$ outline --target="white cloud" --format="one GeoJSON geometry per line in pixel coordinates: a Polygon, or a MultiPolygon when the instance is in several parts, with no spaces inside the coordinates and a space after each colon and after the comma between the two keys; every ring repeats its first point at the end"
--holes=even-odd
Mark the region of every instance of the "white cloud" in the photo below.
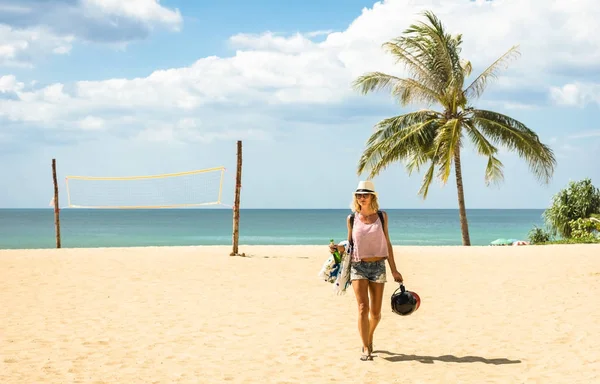
{"type": "MultiPolygon", "coordinates": [[[[431,9],[440,17],[450,32],[463,34],[464,43],[463,56],[473,62],[476,72],[484,69],[513,45],[520,45],[521,57],[509,65],[509,69],[490,88],[498,90],[537,89],[541,92],[546,91],[549,80],[560,82],[559,76],[577,77],[580,70],[600,65],[600,30],[596,21],[600,16],[600,10],[592,0],[573,2],[569,0],[556,0],[550,6],[543,0],[508,1],[504,0],[485,1],[451,0],[441,2],[434,0],[417,0],[409,1],[389,0],[376,3],[372,8],[364,9],[361,15],[344,31],[330,33],[322,43],[314,43],[310,40],[311,34],[296,34],[287,38],[271,33],[252,35],[241,34],[232,37],[231,42],[234,46],[249,50],[260,50],[292,56],[299,62],[310,55],[320,56],[323,61],[329,63],[330,70],[326,76],[337,76],[336,88],[345,91],[353,78],[367,71],[379,70],[402,74],[401,70],[381,48],[382,43],[401,34],[404,29],[416,21],[422,11],[431,9]]],[[[323,74],[322,69],[305,66],[302,73],[313,75],[323,74]]],[[[512,106],[523,105],[519,102],[508,101],[512,106]]]]}
{"type": "Polygon", "coordinates": [[[30,67],[35,59],[40,55],[46,52],[52,52],[56,54],[65,54],[70,52],[74,38],[72,35],[65,35],[59,36],[52,33],[45,27],[35,27],[22,30],[20,29],[14,29],[9,26],[0,24],[0,65],[30,67]]]}
{"type": "Polygon", "coordinates": [[[552,87],[550,90],[550,96],[553,101],[554,102],[559,105],[583,107],[588,104],[592,103],[596,103],[600,105],[600,84],[596,83],[586,83],[576,82],[574,83],[570,83],[557,87],[552,87]]]}
{"type": "Polygon", "coordinates": [[[85,12],[94,15],[109,15],[134,18],[148,24],[155,23],[159,23],[171,28],[178,30],[182,22],[182,17],[179,10],[170,10],[160,5],[159,0],[129,0],[125,1],[121,0],[82,0],[82,5],[85,12]]]}
{"type": "Polygon", "coordinates": [[[219,140],[270,140],[272,134],[261,128],[241,124],[237,128],[222,129],[219,123],[210,123],[209,119],[205,122],[199,118],[189,117],[185,117],[173,122],[152,122],[145,125],[145,127],[133,136],[134,139],[155,142],[168,142],[172,144],[209,143],[219,140]]]}
{"type": "Polygon", "coordinates": [[[233,46],[239,48],[251,50],[272,51],[286,53],[301,53],[313,50],[318,46],[314,42],[307,37],[299,33],[297,33],[290,37],[278,35],[271,32],[267,32],[259,35],[243,34],[238,34],[231,37],[230,41],[233,46]]]}
{"type": "Polygon", "coordinates": [[[515,102],[507,100],[491,100],[481,103],[485,106],[489,106],[494,108],[499,107],[509,110],[532,110],[539,109],[539,105],[529,103],[515,102]]]}
{"type": "Polygon", "coordinates": [[[305,34],[307,37],[311,38],[320,36],[327,35],[335,31],[331,30],[318,30],[316,31],[312,31],[305,34]]]}
{"type": "Polygon", "coordinates": [[[80,120],[79,121],[79,127],[83,129],[84,130],[101,130],[104,128],[105,124],[104,119],[98,117],[92,116],[86,116],[86,117],[80,120]]]}
{"type": "MultiPolygon", "coordinates": [[[[227,136],[226,129],[247,132],[250,137],[265,138],[273,132],[264,122],[270,114],[269,127],[289,126],[290,122],[277,117],[277,111],[288,108],[299,109],[301,105],[324,106],[340,105],[354,97],[361,103],[374,103],[374,97],[362,97],[349,87],[353,79],[364,72],[375,70],[401,74],[401,69],[381,48],[382,43],[398,35],[419,17],[419,13],[426,9],[434,10],[452,33],[462,32],[464,41],[463,55],[472,61],[476,71],[484,68],[514,44],[520,44],[522,55],[491,88],[514,92],[521,90],[543,93],[551,89],[553,99],[569,105],[597,100],[598,89],[585,84],[577,77],[580,69],[600,65],[600,34],[595,20],[600,18],[600,8],[591,0],[557,0],[550,4],[542,0],[507,1],[427,0],[387,0],[367,9],[344,31],[328,33],[319,43],[311,39],[318,33],[283,36],[269,32],[261,34],[236,34],[228,42],[237,49],[233,56],[224,58],[213,56],[199,59],[188,67],[156,71],[145,77],[99,81],[80,81],[69,85],[55,84],[41,88],[11,86],[18,99],[0,100],[0,116],[12,121],[43,122],[45,127],[62,127],[66,123],[86,129],[100,124],[89,116],[100,119],[105,130],[155,140],[215,140],[227,136]],[[248,127],[248,115],[256,118],[255,125],[248,127]],[[564,85],[564,77],[571,79],[564,85]]],[[[156,1],[128,3],[118,1],[102,2],[95,0],[95,11],[176,25],[180,17],[178,11],[163,10],[156,1]]],[[[532,108],[532,103],[504,98],[495,101],[510,109],[532,108]]],[[[90,6],[91,0],[83,4],[90,6]]]]}
{"type": "Polygon", "coordinates": [[[0,76],[0,92],[4,93],[9,92],[14,92],[19,91],[23,89],[24,85],[22,82],[17,81],[15,76],[11,75],[6,75],[4,76],[0,76]]]}
{"type": "Polygon", "coordinates": [[[70,52],[74,43],[80,40],[106,43],[122,47],[131,41],[144,38],[153,28],[162,27],[178,31],[181,27],[182,17],[179,10],[172,10],[161,6],[158,0],[36,0],[0,0],[0,65],[31,67],[38,57],[48,54],[66,54],[70,52]]]}

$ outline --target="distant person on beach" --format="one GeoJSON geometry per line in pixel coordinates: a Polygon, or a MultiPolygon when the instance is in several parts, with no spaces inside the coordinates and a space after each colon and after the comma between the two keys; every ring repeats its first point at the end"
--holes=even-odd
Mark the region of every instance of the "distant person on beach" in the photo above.
{"type": "MultiPolygon", "coordinates": [[[[403,282],[403,277],[397,270],[393,255],[393,250],[388,232],[388,217],[386,212],[380,211],[374,185],[372,181],[360,181],[354,194],[351,206],[353,213],[347,217],[348,238],[351,245],[350,258],[350,278],[358,305],[358,323],[359,333],[363,344],[361,360],[372,360],[374,332],[381,318],[381,314],[384,286],[387,281],[385,259],[388,261],[395,282],[403,282]],[[384,219],[382,224],[380,214],[384,219]]],[[[330,252],[335,252],[335,245],[330,245],[330,252]]],[[[343,253],[343,246],[338,246],[338,250],[343,253]]]]}

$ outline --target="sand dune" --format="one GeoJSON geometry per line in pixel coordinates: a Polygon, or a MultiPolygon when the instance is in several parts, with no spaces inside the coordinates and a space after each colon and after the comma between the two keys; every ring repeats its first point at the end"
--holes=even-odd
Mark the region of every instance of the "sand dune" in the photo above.
{"type": "Polygon", "coordinates": [[[245,246],[240,248],[249,257],[228,257],[230,247],[177,247],[0,251],[0,383],[328,383],[600,383],[600,245],[500,247],[395,247],[395,253],[407,287],[420,293],[422,307],[410,317],[399,317],[391,312],[388,298],[398,285],[390,281],[386,287],[382,320],[374,341],[375,360],[360,362],[360,343],[356,326],[356,303],[351,290],[344,296],[334,295],[329,284],[319,281],[316,276],[326,256],[326,246],[245,246]]]}

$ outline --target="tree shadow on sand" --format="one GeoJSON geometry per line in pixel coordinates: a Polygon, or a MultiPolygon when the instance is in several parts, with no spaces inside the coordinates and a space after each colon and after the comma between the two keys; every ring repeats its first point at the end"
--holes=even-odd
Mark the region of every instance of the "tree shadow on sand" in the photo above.
{"type": "Polygon", "coordinates": [[[478,356],[465,356],[459,357],[452,355],[431,356],[399,354],[381,350],[383,351],[373,351],[388,355],[390,356],[379,356],[388,361],[392,362],[415,361],[426,364],[433,364],[437,361],[452,363],[481,363],[497,365],[512,364],[517,364],[521,363],[521,360],[512,360],[505,358],[486,358],[478,356]]]}

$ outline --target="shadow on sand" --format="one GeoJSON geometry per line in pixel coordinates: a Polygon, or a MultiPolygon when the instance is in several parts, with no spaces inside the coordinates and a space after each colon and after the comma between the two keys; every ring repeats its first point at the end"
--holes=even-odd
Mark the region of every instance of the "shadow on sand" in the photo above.
{"type": "Polygon", "coordinates": [[[487,358],[476,356],[467,356],[459,357],[452,355],[430,356],[399,354],[387,351],[382,350],[378,351],[373,351],[389,356],[384,356],[380,355],[381,358],[391,362],[416,361],[426,364],[432,364],[437,361],[452,363],[481,363],[497,365],[512,364],[517,364],[521,363],[521,360],[512,360],[505,358],[487,358]]]}

